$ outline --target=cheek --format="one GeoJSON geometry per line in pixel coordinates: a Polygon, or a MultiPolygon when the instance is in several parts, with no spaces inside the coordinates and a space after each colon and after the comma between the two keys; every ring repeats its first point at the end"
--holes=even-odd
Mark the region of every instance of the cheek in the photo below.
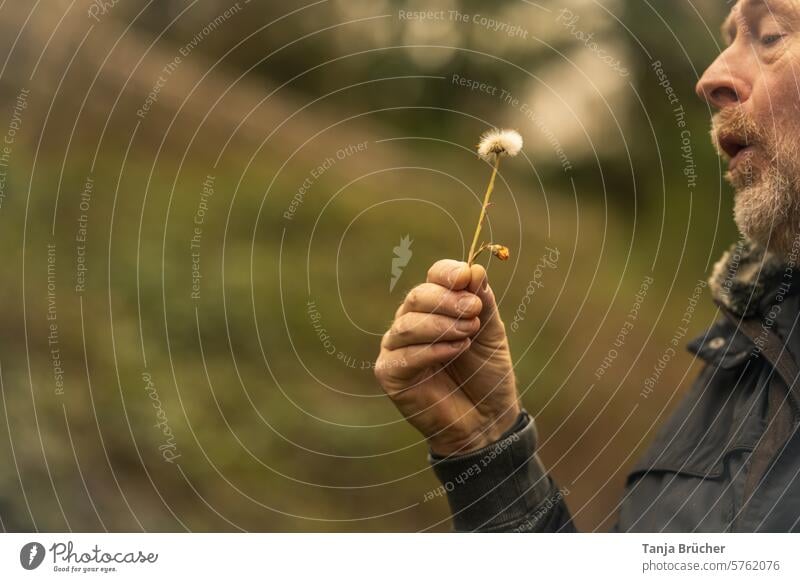
{"type": "Polygon", "coordinates": [[[769,120],[774,120],[782,125],[787,123],[792,127],[800,126],[800,42],[794,40],[791,46],[783,56],[765,70],[762,79],[763,83],[761,101],[762,115],[766,115],[769,120]]]}
{"type": "Polygon", "coordinates": [[[755,87],[747,105],[755,121],[768,133],[797,132],[800,128],[800,67],[787,67],[778,74],[771,74],[765,77],[758,87],[755,87]]]}

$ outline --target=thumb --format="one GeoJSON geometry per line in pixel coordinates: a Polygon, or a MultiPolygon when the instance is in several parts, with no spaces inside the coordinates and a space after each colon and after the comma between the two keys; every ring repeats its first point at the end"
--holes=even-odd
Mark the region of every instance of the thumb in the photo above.
{"type": "Polygon", "coordinates": [[[506,331],[498,310],[494,293],[489,284],[488,275],[484,267],[474,263],[471,267],[471,279],[468,290],[479,297],[483,306],[479,316],[481,325],[480,329],[473,340],[498,346],[506,341],[506,331]]]}

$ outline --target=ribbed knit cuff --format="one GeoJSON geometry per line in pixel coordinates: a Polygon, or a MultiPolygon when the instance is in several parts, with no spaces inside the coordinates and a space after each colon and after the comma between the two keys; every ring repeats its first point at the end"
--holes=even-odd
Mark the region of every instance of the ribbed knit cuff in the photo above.
{"type": "Polygon", "coordinates": [[[541,462],[536,453],[538,439],[534,420],[523,411],[514,426],[497,442],[464,455],[441,457],[430,454],[429,459],[447,495],[456,531],[491,531],[522,520],[543,503],[549,496],[552,485],[541,462]]]}

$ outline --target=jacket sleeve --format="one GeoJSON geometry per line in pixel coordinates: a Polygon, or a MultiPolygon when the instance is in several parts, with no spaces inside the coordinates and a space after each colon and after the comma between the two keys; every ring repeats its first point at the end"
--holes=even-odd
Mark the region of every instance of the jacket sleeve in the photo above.
{"type": "Polygon", "coordinates": [[[534,421],[524,410],[514,425],[497,442],[467,454],[442,457],[430,453],[429,459],[447,497],[455,531],[509,532],[576,532],[564,498],[565,492],[561,491],[547,474],[536,452],[538,439],[534,421]]]}

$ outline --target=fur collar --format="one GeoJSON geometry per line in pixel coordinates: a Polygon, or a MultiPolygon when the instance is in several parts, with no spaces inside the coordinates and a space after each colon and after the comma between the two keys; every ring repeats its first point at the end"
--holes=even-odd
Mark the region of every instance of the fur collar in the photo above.
{"type": "Polygon", "coordinates": [[[743,238],[726,251],[715,265],[709,280],[710,290],[715,301],[739,316],[747,317],[759,314],[765,302],[770,302],[776,294],[786,269],[785,263],[775,254],[747,239],[743,238]]]}

